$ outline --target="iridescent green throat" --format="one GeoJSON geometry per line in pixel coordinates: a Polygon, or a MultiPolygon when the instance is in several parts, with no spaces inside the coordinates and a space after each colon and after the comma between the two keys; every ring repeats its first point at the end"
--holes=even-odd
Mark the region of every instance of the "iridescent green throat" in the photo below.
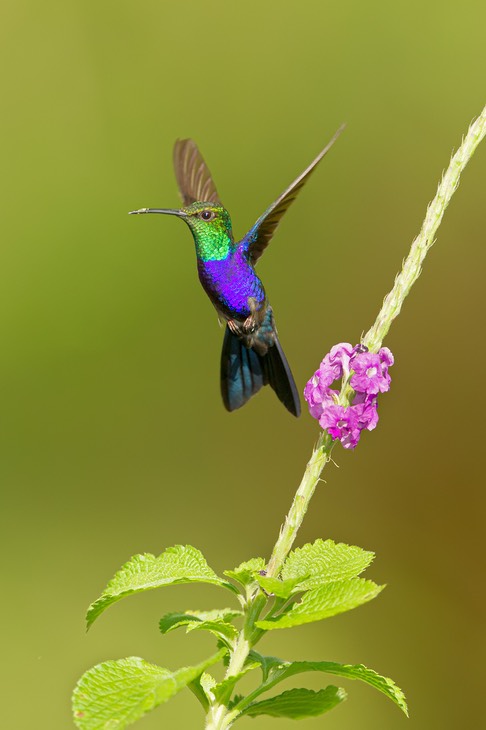
{"type": "Polygon", "coordinates": [[[183,209],[185,214],[184,219],[191,229],[195,243],[197,258],[203,261],[213,261],[226,259],[234,248],[231,220],[229,214],[224,207],[213,204],[195,203],[189,207],[183,209]],[[199,216],[202,211],[210,211],[214,216],[212,220],[206,221],[199,216]]]}

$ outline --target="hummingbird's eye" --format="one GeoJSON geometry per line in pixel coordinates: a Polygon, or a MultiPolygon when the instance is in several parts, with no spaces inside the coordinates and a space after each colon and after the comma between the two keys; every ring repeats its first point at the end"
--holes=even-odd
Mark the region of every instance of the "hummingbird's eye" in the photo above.
{"type": "Polygon", "coordinates": [[[215,215],[213,211],[209,210],[203,210],[199,215],[201,219],[205,221],[209,221],[213,219],[215,215]]]}

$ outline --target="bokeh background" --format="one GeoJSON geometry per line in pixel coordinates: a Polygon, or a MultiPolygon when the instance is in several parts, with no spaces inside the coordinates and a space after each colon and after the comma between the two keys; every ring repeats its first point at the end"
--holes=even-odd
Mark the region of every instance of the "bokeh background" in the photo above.
{"type": "MultiPolygon", "coordinates": [[[[197,280],[191,235],[180,221],[161,217],[129,218],[126,212],[141,205],[176,206],[178,199],[171,161],[173,139],[192,135],[200,145],[240,236],[320,149],[343,120],[349,127],[289,212],[259,266],[276,313],[281,339],[301,389],[332,343],[357,340],[371,324],[420,224],[449,156],[484,103],[484,3],[348,2],[127,2],[5,0],[0,23],[2,91],[1,417],[3,677],[5,728],[71,728],[70,693],[80,673],[101,660],[136,655],[172,668],[203,659],[213,648],[208,636],[157,633],[158,617],[171,609],[215,607],[228,600],[214,588],[184,586],[146,594],[117,604],[85,635],[84,612],[118,567],[133,554],[187,542],[199,547],[217,572],[255,555],[269,555],[318,431],[309,415],[291,419],[268,388],[240,412],[228,415],[220,402],[218,372],[222,332],[197,280]]],[[[392,391],[381,399],[379,427],[352,453],[337,450],[297,541],[330,537],[377,551],[368,576],[389,586],[376,601],[349,614],[267,637],[261,649],[281,657],[362,662],[394,678],[408,694],[411,720],[371,688],[348,682],[349,700],[329,715],[306,722],[305,728],[454,729],[481,725],[484,693],[484,387],[484,307],[486,142],[467,169],[418,282],[386,341],[396,355],[392,391]]],[[[140,728],[202,728],[198,705],[187,692],[141,721],[140,728]]],[[[252,721],[254,729],[295,724],[265,718],[252,721]]],[[[318,689],[327,677],[301,680],[318,689]]]]}

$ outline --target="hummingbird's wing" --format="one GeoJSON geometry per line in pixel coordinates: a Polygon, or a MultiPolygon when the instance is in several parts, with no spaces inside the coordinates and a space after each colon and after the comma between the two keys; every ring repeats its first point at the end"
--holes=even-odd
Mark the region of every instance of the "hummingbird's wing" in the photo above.
{"type": "Polygon", "coordinates": [[[217,191],[209,170],[195,142],[191,139],[177,140],[174,145],[173,157],[175,174],[184,206],[188,206],[197,201],[221,204],[217,191]]]}
{"type": "Polygon", "coordinates": [[[341,133],[346,125],[342,125],[335,134],[327,145],[302,173],[281,195],[276,201],[271,204],[246,235],[243,240],[243,244],[247,249],[250,262],[254,265],[260,257],[270,241],[283,215],[296,197],[317,165],[330,149],[341,133]]]}

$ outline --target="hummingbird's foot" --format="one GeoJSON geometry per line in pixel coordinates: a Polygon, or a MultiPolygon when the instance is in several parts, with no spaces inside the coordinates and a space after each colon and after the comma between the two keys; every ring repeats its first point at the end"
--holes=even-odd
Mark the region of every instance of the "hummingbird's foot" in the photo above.
{"type": "Polygon", "coordinates": [[[230,318],[227,322],[228,327],[233,334],[239,336],[241,336],[242,332],[242,328],[240,324],[235,320],[230,318]]]}
{"type": "Polygon", "coordinates": [[[258,324],[254,316],[250,314],[243,323],[233,319],[226,320],[228,327],[233,334],[241,338],[252,334],[257,330],[258,324]]]}
{"type": "Polygon", "coordinates": [[[242,326],[243,331],[247,334],[251,334],[254,333],[258,326],[258,320],[253,313],[247,317],[242,326]]]}

